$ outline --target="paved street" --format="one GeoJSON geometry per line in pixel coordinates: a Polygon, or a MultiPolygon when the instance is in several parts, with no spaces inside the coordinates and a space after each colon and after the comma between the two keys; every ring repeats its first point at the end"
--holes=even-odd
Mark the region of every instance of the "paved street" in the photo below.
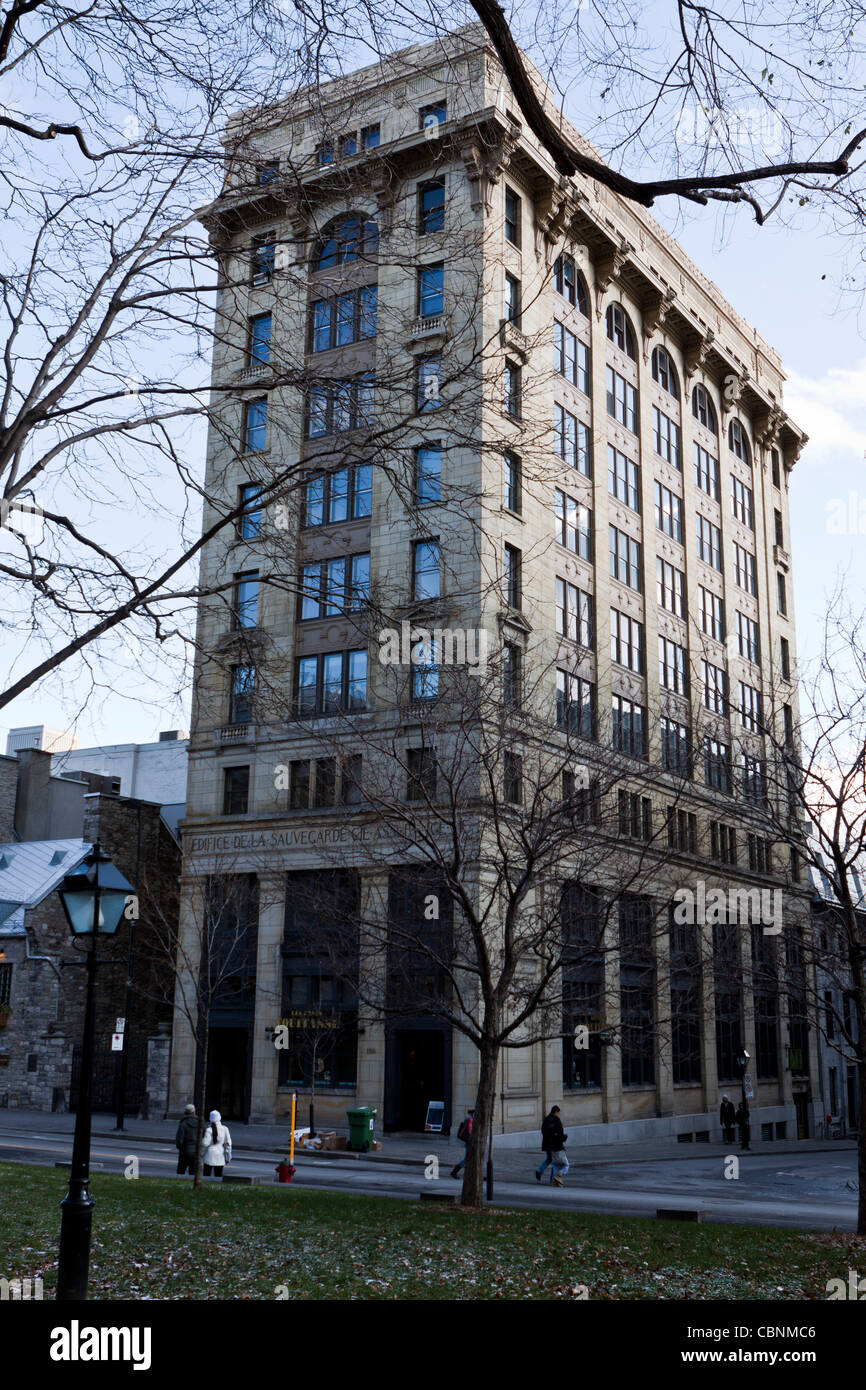
{"type": "MultiPolygon", "coordinates": [[[[505,1149],[495,1154],[495,1200],[505,1206],[552,1207],[627,1215],[654,1215],[658,1207],[683,1207],[702,1210],[705,1220],[810,1229],[853,1230],[856,1223],[856,1151],[850,1142],[808,1141],[764,1145],[740,1158],[738,1178],[725,1179],[726,1151],[721,1145],[701,1146],[697,1151],[675,1144],[620,1145],[572,1150],[572,1166],[562,1191],[534,1181],[533,1168],[540,1156],[533,1150],[505,1149]]],[[[392,1195],[415,1200],[435,1182],[444,1194],[459,1194],[459,1184],[447,1176],[463,1146],[433,1135],[387,1137],[381,1154],[364,1156],[296,1154],[295,1186],[392,1195]],[[437,1155],[439,1178],[425,1178],[425,1156],[437,1155]]],[[[174,1122],[127,1120],[128,1135],[114,1135],[111,1116],[95,1116],[92,1154],[97,1193],[99,1171],[122,1173],[126,1156],[136,1155],[141,1175],[168,1177],[175,1182],[174,1122]]],[[[0,1161],[54,1164],[70,1158],[73,1116],[0,1110],[0,1161]]],[[[282,1127],[233,1125],[234,1159],[229,1172],[274,1182],[274,1165],[283,1152],[287,1133],[282,1127]]]]}

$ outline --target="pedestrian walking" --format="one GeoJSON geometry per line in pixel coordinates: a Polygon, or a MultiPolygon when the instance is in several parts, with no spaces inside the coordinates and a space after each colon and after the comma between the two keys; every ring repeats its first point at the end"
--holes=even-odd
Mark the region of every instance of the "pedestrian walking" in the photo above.
{"type": "Polygon", "coordinates": [[[720,1112],[720,1121],[723,1132],[723,1139],[725,1144],[733,1144],[735,1137],[735,1132],[736,1115],[735,1108],[728,1095],[724,1094],[721,1099],[720,1112]]]}
{"type": "Polygon", "coordinates": [[[175,1141],[178,1151],[177,1174],[182,1175],[188,1173],[194,1175],[195,1160],[198,1126],[194,1105],[187,1104],[177,1128],[175,1141]]]}
{"type": "Polygon", "coordinates": [[[550,1183],[562,1187],[561,1179],[568,1170],[568,1160],[564,1150],[568,1136],[564,1134],[563,1127],[560,1117],[560,1107],[555,1105],[542,1122],[541,1131],[542,1143],[541,1147],[546,1159],[535,1171],[536,1181],[541,1182],[543,1174],[548,1167],[552,1168],[550,1183]]]}
{"type": "Polygon", "coordinates": [[[455,1179],[459,1176],[460,1172],[465,1166],[468,1154],[468,1146],[474,1125],[475,1109],[469,1109],[458,1129],[456,1138],[464,1144],[464,1155],[452,1169],[450,1176],[455,1179]]]}
{"type": "Polygon", "coordinates": [[[214,1109],[210,1114],[208,1127],[205,1132],[203,1141],[204,1175],[221,1177],[225,1165],[231,1163],[232,1149],[230,1132],[222,1122],[220,1112],[214,1109]]]}
{"type": "Polygon", "coordinates": [[[740,1131],[741,1151],[750,1151],[750,1114],[747,1103],[744,1099],[736,1112],[736,1123],[740,1131]]]}

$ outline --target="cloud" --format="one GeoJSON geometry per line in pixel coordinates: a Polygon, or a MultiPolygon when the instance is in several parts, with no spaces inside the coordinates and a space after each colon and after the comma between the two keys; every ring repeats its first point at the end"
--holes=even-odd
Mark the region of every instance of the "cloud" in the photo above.
{"type": "Polygon", "coordinates": [[[866,449],[866,358],[851,368],[832,367],[821,378],[811,378],[793,372],[786,384],[784,403],[787,412],[810,436],[806,454],[811,461],[827,458],[839,463],[839,455],[853,455],[860,463],[866,449]]]}

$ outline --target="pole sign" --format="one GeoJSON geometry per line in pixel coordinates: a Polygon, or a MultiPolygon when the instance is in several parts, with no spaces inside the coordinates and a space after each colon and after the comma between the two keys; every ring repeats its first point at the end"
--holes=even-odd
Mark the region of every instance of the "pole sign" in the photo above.
{"type": "Polygon", "coordinates": [[[753,1087],[751,1074],[745,1073],[743,1080],[744,1080],[744,1089],[746,1100],[754,1100],[755,1096],[753,1087]]]}
{"type": "Polygon", "coordinates": [[[111,1049],[113,1051],[123,1051],[123,1032],[116,1032],[112,1034],[111,1049]]]}
{"type": "Polygon", "coordinates": [[[428,1106],[425,1127],[425,1132],[441,1132],[444,1124],[445,1105],[444,1101],[429,1101],[428,1106]]]}
{"type": "Polygon", "coordinates": [[[116,1019],[116,1025],[115,1032],[121,1034],[125,1031],[125,1019],[120,1017],[116,1019]]]}

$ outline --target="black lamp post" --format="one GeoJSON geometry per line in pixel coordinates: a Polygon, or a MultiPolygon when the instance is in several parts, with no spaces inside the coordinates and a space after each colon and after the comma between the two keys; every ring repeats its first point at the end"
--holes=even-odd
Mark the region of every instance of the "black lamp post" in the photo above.
{"type": "Polygon", "coordinates": [[[95,980],[99,961],[96,953],[98,936],[113,936],[118,929],[132,886],[102,851],[97,841],[76,870],[64,878],[57,891],[74,938],[89,938],[86,960],[87,981],[79,1092],[68,1193],[61,1205],[61,1226],[56,1299],[63,1301],[84,1301],[87,1294],[93,1200],[89,1192],[93,1053],[95,1029],[95,980]]]}
{"type": "MultiPolygon", "coordinates": [[[[736,1059],[741,1078],[741,1098],[744,1115],[748,1117],[748,1105],[746,1093],[746,1069],[750,1060],[750,1055],[745,1048],[741,1046],[736,1059]]],[[[750,1124],[747,1120],[741,1127],[741,1150],[750,1151],[750,1124]]]]}

